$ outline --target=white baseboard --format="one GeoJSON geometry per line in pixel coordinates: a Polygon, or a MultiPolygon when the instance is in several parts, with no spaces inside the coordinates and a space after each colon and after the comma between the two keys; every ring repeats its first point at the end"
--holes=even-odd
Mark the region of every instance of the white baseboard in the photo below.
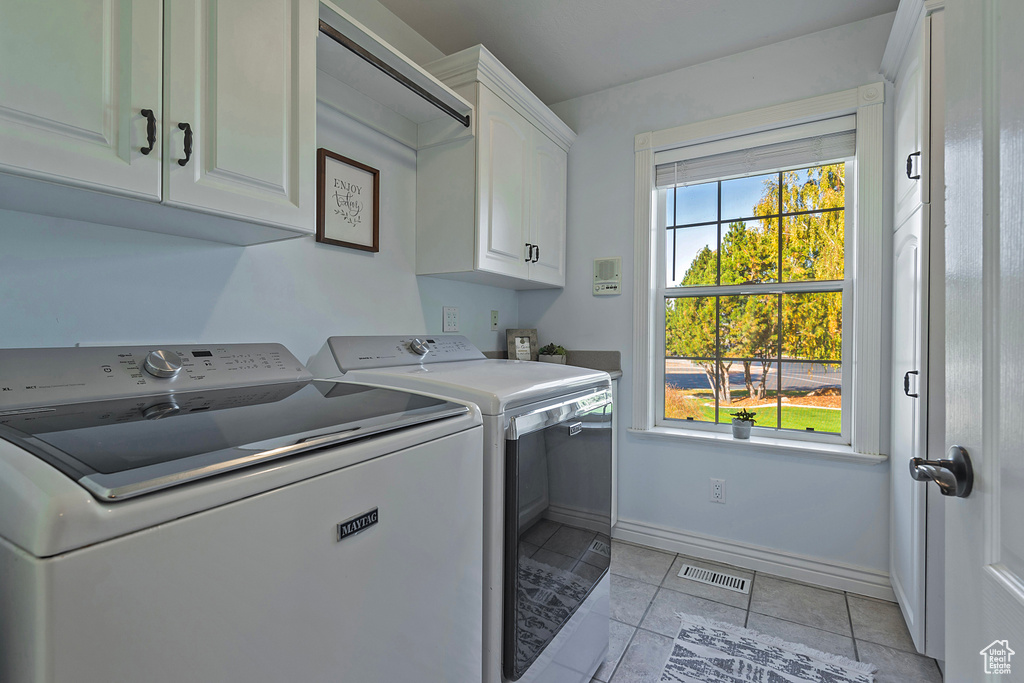
{"type": "Polygon", "coordinates": [[[601,533],[607,533],[609,522],[607,514],[575,507],[550,504],[545,512],[544,517],[552,521],[601,533]]]}
{"type": "Polygon", "coordinates": [[[754,545],[656,525],[620,518],[612,532],[612,538],[717,562],[725,563],[751,570],[764,572],[799,581],[895,602],[895,595],[891,586],[888,573],[866,568],[754,545]]]}

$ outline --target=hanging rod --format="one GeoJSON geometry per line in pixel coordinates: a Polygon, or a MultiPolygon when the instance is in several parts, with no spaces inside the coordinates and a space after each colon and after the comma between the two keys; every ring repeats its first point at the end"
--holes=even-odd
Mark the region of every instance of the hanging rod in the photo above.
{"type": "Polygon", "coordinates": [[[466,127],[470,127],[470,116],[462,114],[432,94],[343,34],[322,19],[319,19],[319,30],[327,36],[377,68],[466,127]]]}

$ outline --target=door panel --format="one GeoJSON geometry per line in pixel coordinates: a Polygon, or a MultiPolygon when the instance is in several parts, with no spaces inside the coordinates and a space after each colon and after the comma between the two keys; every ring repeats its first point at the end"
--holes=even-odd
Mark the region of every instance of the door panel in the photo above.
{"type": "Polygon", "coordinates": [[[148,156],[139,151],[146,146],[146,120],[140,110],[152,109],[159,128],[161,112],[160,63],[162,21],[160,0],[92,0],[56,5],[29,0],[4,0],[0,7],[0,121],[0,170],[121,194],[155,200],[160,200],[160,141],[148,156]]]}
{"type": "Polygon", "coordinates": [[[565,279],[564,267],[565,261],[564,255],[566,224],[567,153],[541,132],[534,130],[530,233],[530,242],[538,247],[539,257],[536,263],[530,262],[530,280],[564,287],[565,279]]]}
{"type": "Polygon", "coordinates": [[[926,535],[927,525],[926,488],[909,476],[908,465],[910,458],[926,456],[926,443],[924,414],[927,403],[927,352],[922,331],[927,327],[927,262],[923,255],[928,253],[921,227],[927,223],[928,207],[920,205],[894,235],[892,390],[892,442],[890,458],[891,480],[890,579],[916,648],[923,653],[925,647],[926,535]]]}
{"type": "Polygon", "coordinates": [[[308,37],[315,28],[314,4],[300,0],[195,0],[166,4],[167,38],[165,68],[167,111],[165,173],[165,202],[312,232],[314,216],[315,88],[315,42],[308,37]],[[178,161],[184,159],[187,133],[178,126],[187,122],[192,132],[192,154],[184,168],[178,161]]]}
{"type": "MultiPolygon", "coordinates": [[[[982,3],[949,3],[945,11],[951,29],[946,36],[946,375],[946,443],[965,447],[973,462],[975,481],[969,498],[948,500],[946,510],[946,681],[984,680],[998,662],[998,650],[1020,652],[1024,639],[1024,536],[1021,531],[1024,494],[1024,422],[1020,414],[1024,399],[1024,305],[1024,172],[1024,81],[1020,80],[1019,65],[1024,62],[1024,3],[995,1],[982,3]]],[[[1024,669],[1020,654],[1002,662],[1012,669],[1002,680],[1020,680],[1024,669]]]]}
{"type": "Polygon", "coordinates": [[[914,180],[908,178],[906,161],[911,154],[921,153],[913,159],[913,173],[920,176],[924,167],[924,147],[922,123],[924,105],[922,56],[923,48],[923,30],[918,28],[908,49],[907,61],[900,72],[895,110],[895,199],[896,211],[894,229],[902,225],[909,215],[924,199],[921,190],[927,182],[925,178],[914,180]]]}
{"type": "Polygon", "coordinates": [[[478,219],[479,223],[477,253],[478,269],[524,278],[528,276],[527,254],[529,207],[529,189],[531,125],[511,107],[484,86],[480,86],[478,105],[478,219]]]}

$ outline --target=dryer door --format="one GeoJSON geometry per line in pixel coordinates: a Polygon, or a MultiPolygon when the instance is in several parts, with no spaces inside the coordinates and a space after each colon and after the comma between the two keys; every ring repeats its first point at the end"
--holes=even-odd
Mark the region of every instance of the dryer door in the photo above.
{"type": "Polygon", "coordinates": [[[511,417],[506,434],[506,482],[503,653],[503,673],[508,680],[519,680],[608,571],[610,561],[612,412],[611,390],[603,389],[511,417]]]}

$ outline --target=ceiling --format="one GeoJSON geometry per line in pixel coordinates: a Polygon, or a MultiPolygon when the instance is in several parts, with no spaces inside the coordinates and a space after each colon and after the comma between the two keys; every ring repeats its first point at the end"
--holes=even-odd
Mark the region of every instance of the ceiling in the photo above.
{"type": "Polygon", "coordinates": [[[384,6],[447,55],[482,43],[544,102],[551,104],[617,85],[897,10],[898,0],[379,0],[384,6]]]}

